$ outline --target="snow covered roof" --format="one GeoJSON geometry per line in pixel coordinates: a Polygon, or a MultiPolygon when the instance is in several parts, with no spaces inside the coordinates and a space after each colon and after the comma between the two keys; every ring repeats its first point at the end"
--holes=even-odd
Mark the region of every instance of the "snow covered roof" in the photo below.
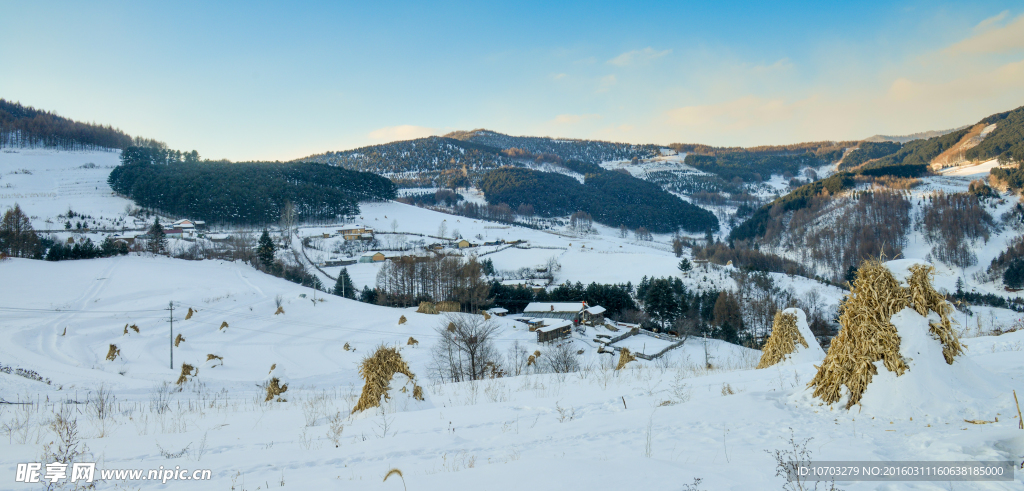
{"type": "Polygon", "coordinates": [[[606,310],[604,307],[600,306],[592,306],[594,307],[589,307],[585,309],[586,312],[592,315],[596,315],[603,314],[606,310]]]}
{"type": "Polygon", "coordinates": [[[508,310],[503,308],[493,308],[488,312],[496,314],[508,313],[508,310]]]}
{"type": "Polygon", "coordinates": [[[562,321],[554,321],[549,323],[546,321],[545,325],[537,328],[536,331],[543,332],[549,332],[557,330],[562,328],[569,327],[573,324],[571,321],[560,320],[562,321]]]}
{"type": "Polygon", "coordinates": [[[585,308],[585,304],[582,302],[565,302],[559,303],[537,302],[531,302],[524,310],[525,313],[543,313],[547,312],[566,313],[579,313],[585,308]]]}

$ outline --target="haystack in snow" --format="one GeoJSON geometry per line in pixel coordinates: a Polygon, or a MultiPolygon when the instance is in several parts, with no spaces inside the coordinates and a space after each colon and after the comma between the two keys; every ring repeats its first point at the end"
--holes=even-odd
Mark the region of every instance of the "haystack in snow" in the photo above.
{"type": "Polygon", "coordinates": [[[423,401],[422,388],[414,383],[415,378],[408,365],[402,358],[397,348],[380,345],[373,354],[362,361],[359,371],[365,383],[360,397],[352,411],[354,413],[378,406],[392,398],[394,394],[389,393],[395,384],[397,391],[412,392],[413,399],[423,401]],[[396,373],[405,377],[396,377],[396,373]]]}
{"type": "Polygon", "coordinates": [[[632,354],[628,348],[622,348],[620,351],[620,356],[617,365],[615,369],[620,370],[625,367],[628,363],[636,360],[636,357],[632,354]]]}
{"type": "Polygon", "coordinates": [[[804,313],[801,309],[791,308],[776,312],[771,334],[762,351],[762,356],[756,368],[761,369],[770,367],[780,363],[799,363],[811,361],[821,361],[826,355],[811,332],[804,313]]]}
{"type": "Polygon", "coordinates": [[[916,339],[925,333],[915,332],[925,326],[935,350],[942,353],[946,365],[952,365],[955,357],[961,353],[962,348],[952,327],[949,314],[953,311],[941,294],[935,291],[930,282],[933,271],[932,265],[912,260],[892,261],[884,264],[874,260],[864,262],[858,272],[839,319],[841,327],[816,375],[808,386],[814,388],[813,396],[829,404],[844,400],[846,409],[861,403],[862,397],[881,367],[899,378],[909,370],[908,362],[917,357],[926,358],[918,345],[915,357],[910,357],[902,344],[906,335],[916,339]]]}
{"type": "Polygon", "coordinates": [[[437,314],[439,313],[434,303],[425,301],[421,301],[416,312],[420,313],[429,314],[437,314]]]}
{"type": "Polygon", "coordinates": [[[285,369],[273,363],[270,370],[265,380],[266,392],[265,402],[275,401],[280,402],[287,402],[281,395],[288,390],[288,385],[289,381],[285,369]]]}

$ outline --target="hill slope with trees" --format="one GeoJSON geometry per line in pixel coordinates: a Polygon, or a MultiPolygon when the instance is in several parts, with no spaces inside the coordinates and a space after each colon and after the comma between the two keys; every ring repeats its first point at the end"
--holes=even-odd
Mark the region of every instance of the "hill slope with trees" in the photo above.
{"type": "Polygon", "coordinates": [[[133,144],[133,138],[120,130],[113,127],[79,122],[15,102],[0,99],[0,147],[32,147],[36,146],[63,150],[108,149],[123,149],[133,144]]]}
{"type": "Polygon", "coordinates": [[[369,173],[349,170],[334,166],[307,162],[284,163],[272,162],[243,162],[239,163],[199,161],[196,153],[182,153],[159,148],[143,147],[128,147],[122,154],[122,163],[111,172],[108,182],[115,191],[132,199],[140,206],[151,208],[170,214],[204,220],[211,223],[262,224],[278,222],[287,205],[291,205],[296,220],[307,221],[334,220],[341,216],[357,213],[359,201],[387,200],[395,198],[395,184],[386,178],[369,173]]]}

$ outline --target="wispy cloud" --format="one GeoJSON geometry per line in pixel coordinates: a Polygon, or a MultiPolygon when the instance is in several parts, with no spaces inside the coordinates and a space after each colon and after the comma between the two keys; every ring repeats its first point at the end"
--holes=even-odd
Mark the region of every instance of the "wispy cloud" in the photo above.
{"type": "Polygon", "coordinates": [[[552,122],[556,124],[567,125],[572,125],[584,121],[601,119],[600,114],[584,114],[580,115],[574,114],[563,114],[557,116],[552,122]]]}
{"type": "Polygon", "coordinates": [[[999,53],[1024,49],[1024,15],[1019,16],[1008,24],[1001,27],[996,27],[1008,14],[1004,12],[980,23],[976,29],[978,33],[951,46],[944,51],[948,54],[954,55],[965,54],[980,54],[999,53]]]}
{"type": "Polygon", "coordinates": [[[623,67],[629,66],[651,61],[658,58],[671,54],[673,50],[656,51],[651,47],[647,47],[641,50],[635,50],[623,53],[607,61],[608,64],[623,67]]]}
{"type": "Polygon", "coordinates": [[[607,92],[612,87],[616,85],[618,81],[616,75],[606,75],[608,76],[601,77],[598,82],[598,89],[594,92],[600,93],[607,92]]]}
{"type": "Polygon", "coordinates": [[[811,98],[790,103],[778,98],[767,99],[749,95],[740,98],[714,104],[686,106],[667,111],[667,123],[683,127],[699,128],[705,131],[735,131],[778,123],[792,119],[797,111],[811,103],[811,98]]]}
{"type": "Polygon", "coordinates": [[[399,125],[381,128],[372,131],[368,134],[369,138],[375,141],[382,141],[386,142],[415,139],[430,136],[436,134],[435,129],[420,126],[410,125],[399,125]]]}

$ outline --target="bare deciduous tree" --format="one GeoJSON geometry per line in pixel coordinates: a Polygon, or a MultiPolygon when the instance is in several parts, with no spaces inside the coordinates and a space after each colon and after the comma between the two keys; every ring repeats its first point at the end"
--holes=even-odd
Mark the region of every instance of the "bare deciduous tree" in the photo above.
{"type": "Polygon", "coordinates": [[[475,315],[450,314],[444,316],[443,320],[434,330],[440,339],[434,346],[432,350],[433,367],[438,378],[444,381],[453,382],[484,379],[500,362],[500,355],[494,345],[493,338],[498,331],[499,325],[475,315]]]}

